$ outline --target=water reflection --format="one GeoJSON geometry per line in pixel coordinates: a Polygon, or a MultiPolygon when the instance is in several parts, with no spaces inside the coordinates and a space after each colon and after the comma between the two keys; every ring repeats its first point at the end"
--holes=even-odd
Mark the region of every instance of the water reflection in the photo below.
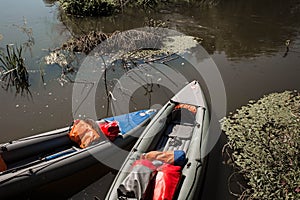
{"type": "Polygon", "coordinates": [[[13,45],[7,45],[6,48],[6,52],[4,52],[0,50],[0,68],[1,66],[0,73],[0,80],[2,88],[7,91],[10,89],[15,88],[15,92],[16,94],[27,95],[32,96],[30,91],[29,88],[29,75],[27,71],[22,53],[23,49],[22,46],[18,47],[17,47],[13,45]]]}
{"type": "Polygon", "coordinates": [[[165,23],[168,27],[182,32],[188,35],[194,36],[200,39],[205,49],[211,54],[215,52],[225,52],[227,56],[232,58],[251,57],[255,57],[263,54],[272,54],[280,50],[285,47],[285,41],[288,39],[293,41],[297,35],[300,22],[299,2],[295,1],[272,1],[268,0],[262,1],[255,0],[247,3],[233,0],[218,4],[218,6],[211,8],[192,6],[187,9],[182,9],[178,6],[168,7],[160,10],[162,12],[145,12],[134,9],[134,12],[129,9],[126,13],[115,16],[100,18],[80,18],[72,17],[61,14],[61,20],[75,35],[85,33],[91,30],[100,30],[104,32],[113,32],[116,30],[126,30],[144,26],[149,19],[160,20],[165,23]]]}
{"type": "Polygon", "coordinates": [[[236,58],[247,57],[255,57],[264,54],[271,54],[279,50],[284,47],[284,42],[288,39],[294,40],[297,35],[298,31],[296,27],[299,27],[300,12],[293,11],[295,1],[258,1],[244,2],[232,0],[222,3],[218,6],[210,9],[192,8],[187,11],[183,9],[171,14],[163,16],[163,19],[169,19],[173,27],[190,35],[197,36],[203,39],[203,46],[211,53],[214,51],[221,52],[225,52],[228,57],[236,58]]]}
{"type": "MultiPolygon", "coordinates": [[[[15,94],[18,95],[32,97],[32,95],[29,89],[30,85],[29,80],[29,74],[27,68],[29,67],[25,63],[25,59],[24,52],[29,51],[32,57],[32,47],[34,46],[35,42],[33,35],[32,28],[27,26],[27,21],[25,17],[23,17],[23,25],[13,24],[13,26],[17,28],[17,30],[26,35],[26,39],[19,47],[15,44],[7,44],[5,49],[4,47],[0,48],[0,79],[2,88],[6,91],[15,89],[15,94]]],[[[0,34],[0,40],[2,39],[0,34]]]]}
{"type": "Polygon", "coordinates": [[[21,96],[30,97],[32,98],[32,94],[29,89],[28,76],[28,74],[24,75],[22,75],[22,78],[16,78],[16,75],[11,75],[13,74],[6,75],[6,74],[2,77],[1,78],[1,87],[6,91],[13,90],[11,89],[15,88],[15,95],[19,95],[20,94],[21,96]]]}

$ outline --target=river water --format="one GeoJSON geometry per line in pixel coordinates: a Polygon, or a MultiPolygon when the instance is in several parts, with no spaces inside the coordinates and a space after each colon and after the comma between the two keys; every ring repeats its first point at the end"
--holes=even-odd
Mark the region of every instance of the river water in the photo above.
{"type": "MultiPolygon", "coordinates": [[[[70,82],[65,82],[61,79],[62,69],[56,65],[45,65],[43,58],[49,54],[49,50],[58,47],[72,35],[79,35],[95,29],[107,33],[111,33],[117,30],[122,31],[143,27],[150,19],[159,20],[165,23],[167,28],[177,31],[190,36],[197,37],[216,65],[226,92],[225,106],[227,112],[222,116],[217,116],[218,120],[243,105],[247,104],[249,100],[256,100],[266,94],[288,90],[300,90],[300,84],[299,78],[300,72],[300,4],[295,1],[258,1],[244,2],[232,0],[209,9],[193,6],[176,5],[156,11],[151,10],[146,12],[136,9],[132,9],[125,13],[110,17],[98,18],[74,18],[63,15],[56,5],[50,0],[2,0],[0,6],[0,48],[4,50],[6,44],[25,44],[29,38],[23,30],[32,31],[34,42],[29,45],[24,54],[29,72],[30,92],[17,93],[14,87],[6,89],[0,87],[0,143],[58,128],[68,126],[73,119],[72,106],[72,94],[74,85],[70,82]],[[287,50],[287,39],[289,43],[287,50]]],[[[100,165],[89,169],[65,180],[59,181],[39,189],[30,195],[33,200],[50,195],[61,198],[86,199],[103,198],[113,177],[113,172],[100,165]]],[[[221,149],[226,139],[221,135],[209,157],[208,170],[202,195],[203,199],[236,199],[228,192],[227,181],[231,169],[222,163],[221,149]]],[[[147,108],[157,105],[162,105],[175,93],[167,88],[155,84],[148,88],[142,88],[136,91],[129,109],[133,110],[147,108]]],[[[102,99],[104,85],[99,85],[96,100],[97,117],[101,118],[112,114],[107,107],[106,98],[102,99]]],[[[187,80],[198,78],[187,72],[187,80]]],[[[69,73],[70,78],[74,78],[76,74],[69,73]]],[[[184,70],[189,71],[189,67],[184,70]]]]}

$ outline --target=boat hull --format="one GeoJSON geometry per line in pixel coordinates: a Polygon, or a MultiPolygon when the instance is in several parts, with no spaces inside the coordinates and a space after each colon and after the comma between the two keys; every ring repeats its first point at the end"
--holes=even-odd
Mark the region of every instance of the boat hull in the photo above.
{"type": "Polygon", "coordinates": [[[207,157],[204,153],[206,148],[208,137],[209,115],[204,95],[198,82],[197,81],[193,81],[185,87],[168,102],[160,110],[146,128],[132,149],[118,173],[111,186],[106,196],[106,200],[113,200],[118,199],[118,188],[129,174],[132,168],[132,165],[135,161],[140,159],[142,154],[152,151],[163,150],[163,151],[170,150],[169,143],[165,142],[163,146],[159,145],[163,141],[169,126],[174,122],[171,118],[176,105],[181,104],[186,104],[196,106],[195,122],[192,127],[191,135],[188,142],[184,143],[176,149],[171,148],[175,150],[184,150],[186,154],[187,162],[182,169],[182,175],[173,199],[196,199],[199,194],[205,173],[206,163],[207,157]]]}
{"type": "MultiPolygon", "coordinates": [[[[154,110],[144,110],[139,113],[135,112],[134,114],[146,113],[146,115],[143,114],[143,119],[135,120],[129,129],[128,127],[129,123],[122,122],[121,129],[126,130],[126,133],[123,130],[122,137],[119,137],[113,142],[106,140],[84,149],[80,149],[73,144],[69,145],[68,136],[69,129],[68,127],[22,139],[2,145],[1,152],[2,157],[12,163],[16,163],[16,166],[12,166],[6,171],[0,173],[0,198],[11,197],[49,183],[53,181],[61,179],[108,159],[115,159],[115,162],[125,159],[125,156],[116,154],[119,150],[133,145],[143,130],[146,124],[148,124],[155,112],[154,110]],[[51,148],[66,148],[66,153],[48,160],[35,160],[31,162],[24,163],[14,162],[18,159],[23,158],[36,151],[44,151],[51,148]]],[[[114,120],[121,120],[119,117],[114,120]]],[[[64,151],[56,150],[60,153],[64,151]]]]}

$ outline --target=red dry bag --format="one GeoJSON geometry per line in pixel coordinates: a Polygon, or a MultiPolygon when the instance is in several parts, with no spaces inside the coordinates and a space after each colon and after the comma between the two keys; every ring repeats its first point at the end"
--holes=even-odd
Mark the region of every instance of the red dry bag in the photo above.
{"type": "Polygon", "coordinates": [[[0,172],[7,170],[7,166],[0,153],[0,172]]]}
{"type": "Polygon", "coordinates": [[[117,121],[110,121],[112,122],[106,121],[101,121],[99,124],[99,126],[101,130],[107,137],[110,141],[114,141],[118,136],[120,132],[119,126],[117,121]]]}
{"type": "Polygon", "coordinates": [[[145,200],[152,199],[153,187],[153,179],[155,176],[156,172],[156,168],[152,163],[151,161],[145,160],[141,159],[143,160],[138,160],[133,163],[131,171],[119,186],[117,190],[118,194],[118,199],[132,199],[141,200],[141,199],[145,200]]]}
{"type": "Polygon", "coordinates": [[[181,176],[181,168],[180,166],[176,166],[169,164],[166,163],[161,166],[157,168],[157,172],[156,176],[154,189],[153,196],[153,200],[172,200],[181,176]]]}

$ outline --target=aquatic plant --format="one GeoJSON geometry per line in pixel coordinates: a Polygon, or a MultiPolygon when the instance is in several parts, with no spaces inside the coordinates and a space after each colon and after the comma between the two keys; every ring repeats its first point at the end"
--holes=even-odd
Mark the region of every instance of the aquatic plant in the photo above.
{"type": "MultiPolygon", "coordinates": [[[[27,21],[25,17],[23,17],[23,24],[21,25],[14,24],[12,25],[27,36],[27,40],[19,46],[14,44],[10,44],[6,45],[6,48],[0,47],[0,83],[2,87],[6,90],[14,86],[16,90],[16,94],[24,95],[24,91],[31,96],[29,88],[30,84],[29,83],[29,75],[24,61],[23,52],[28,50],[32,53],[31,49],[35,42],[32,29],[33,28],[27,27],[27,21]]],[[[0,33],[0,40],[2,39],[1,36],[2,36],[0,33]]]]}
{"type": "Polygon", "coordinates": [[[27,40],[23,43],[23,47],[28,48],[31,52],[31,47],[35,44],[35,40],[34,40],[32,28],[27,26],[27,20],[24,16],[23,19],[23,24],[21,25],[13,24],[13,26],[17,27],[19,30],[27,36],[27,40]]]}
{"type": "Polygon", "coordinates": [[[14,45],[6,45],[6,53],[0,50],[0,67],[3,71],[0,71],[0,79],[4,84],[1,86],[6,90],[10,89],[9,88],[9,87],[14,86],[17,94],[19,93],[23,94],[25,90],[26,91],[30,94],[30,92],[28,88],[30,86],[29,83],[28,78],[29,78],[27,70],[24,62],[24,58],[22,56],[22,46],[18,47],[14,45]]]}
{"type": "Polygon", "coordinates": [[[234,194],[241,199],[300,199],[300,105],[300,95],[292,92],[284,92],[282,93],[275,93],[264,97],[256,102],[252,101],[246,106],[238,109],[236,113],[222,120],[222,129],[228,137],[228,142],[224,147],[224,152],[228,152],[229,159],[237,171],[231,177],[237,174],[241,174],[245,180],[246,184],[241,184],[241,181],[232,182],[241,187],[241,194],[234,194]]]}
{"type": "Polygon", "coordinates": [[[215,6],[219,4],[220,0],[166,0],[88,0],[59,0],[60,6],[65,13],[77,16],[105,16],[122,11],[127,7],[131,7],[145,9],[155,9],[161,6],[165,6],[176,3],[185,3],[196,4],[204,6],[215,6]]]}

